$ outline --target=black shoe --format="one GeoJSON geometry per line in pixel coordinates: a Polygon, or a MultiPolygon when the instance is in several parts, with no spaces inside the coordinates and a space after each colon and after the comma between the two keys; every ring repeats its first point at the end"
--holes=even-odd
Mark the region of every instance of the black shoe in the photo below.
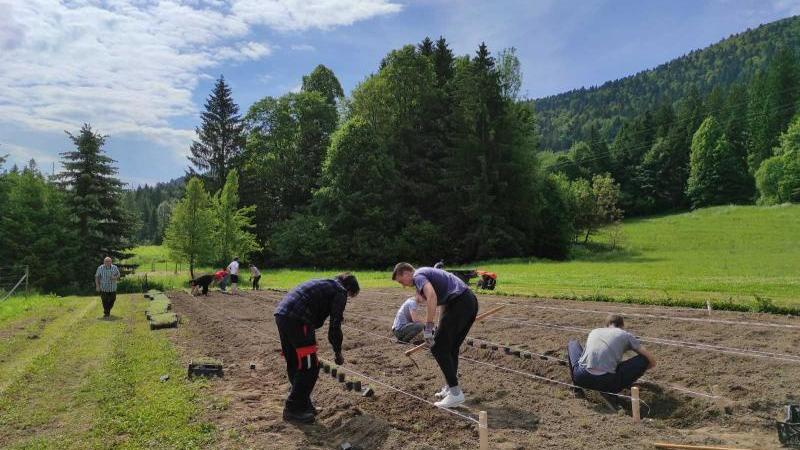
{"type": "Polygon", "coordinates": [[[319,411],[318,410],[317,408],[312,405],[311,405],[309,410],[306,412],[310,412],[313,416],[317,416],[319,411]]]}
{"type": "Polygon", "coordinates": [[[301,423],[306,424],[310,424],[314,422],[315,418],[313,413],[309,411],[298,413],[292,412],[284,408],[283,415],[283,419],[286,421],[301,423]]]}

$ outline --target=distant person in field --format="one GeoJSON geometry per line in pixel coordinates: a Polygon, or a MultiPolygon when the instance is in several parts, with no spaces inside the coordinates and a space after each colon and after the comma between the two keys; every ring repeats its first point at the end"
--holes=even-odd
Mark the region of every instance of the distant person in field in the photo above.
{"type": "Polygon", "coordinates": [[[249,269],[250,269],[252,284],[252,289],[255,290],[259,290],[259,283],[261,278],[261,274],[259,270],[254,264],[250,264],[249,269]]]}
{"type": "Polygon", "coordinates": [[[402,343],[406,343],[410,342],[422,332],[424,328],[424,324],[421,319],[420,313],[425,303],[420,303],[416,300],[421,298],[420,296],[407,298],[397,311],[392,328],[393,335],[402,343]]]}
{"type": "Polygon", "coordinates": [[[238,257],[234,257],[232,262],[228,265],[227,270],[230,275],[231,289],[231,293],[235,296],[238,292],[239,265],[240,265],[238,257]]]}
{"type": "Polygon", "coordinates": [[[414,286],[418,294],[426,304],[426,322],[422,333],[426,340],[432,342],[431,351],[445,377],[446,385],[434,395],[442,400],[435,403],[435,406],[449,408],[464,404],[465,398],[458,381],[458,365],[460,348],[476,318],[478,307],[477,298],[464,282],[449,272],[429,267],[415,268],[407,263],[397,263],[391,278],[405,287],[414,286]],[[437,305],[441,310],[438,328],[434,329],[437,305]]]}
{"type": "Polygon", "coordinates": [[[305,282],[295,287],[279,302],[274,313],[291,388],[283,413],[284,420],[306,423],[314,423],[316,411],[311,401],[311,395],[319,374],[315,329],[319,329],[330,316],[328,339],[334,352],[336,365],[341,365],[345,362],[342,352],[343,335],[341,326],[348,297],[355,297],[361,291],[356,276],[343,272],[332,279],[316,279],[305,282]]]}
{"type": "Polygon", "coordinates": [[[228,274],[227,269],[222,269],[214,273],[214,280],[219,286],[221,292],[224,293],[226,292],[226,287],[228,278],[228,274]]]}
{"type": "Polygon", "coordinates": [[[211,274],[207,274],[196,278],[190,281],[192,289],[191,294],[193,296],[197,296],[202,287],[202,295],[207,296],[208,294],[209,286],[214,282],[215,276],[211,274]]]}
{"type": "Polygon", "coordinates": [[[121,276],[120,272],[117,266],[112,263],[112,258],[105,257],[102,264],[97,268],[95,275],[95,281],[96,291],[100,293],[101,300],[104,312],[103,319],[108,320],[116,298],[117,283],[121,276]]]}
{"type": "MultiPolygon", "coordinates": [[[[574,384],[584,388],[615,394],[632,386],[646,371],[655,367],[656,362],[652,355],[644,348],[636,337],[624,330],[624,321],[622,315],[610,314],[606,320],[606,327],[592,330],[588,335],[585,351],[577,340],[570,340],[568,344],[568,356],[571,376],[574,384]],[[633,351],[638,355],[622,362],[623,355],[626,351],[633,351]]],[[[612,409],[617,407],[617,397],[606,394],[601,394],[612,409]]]]}

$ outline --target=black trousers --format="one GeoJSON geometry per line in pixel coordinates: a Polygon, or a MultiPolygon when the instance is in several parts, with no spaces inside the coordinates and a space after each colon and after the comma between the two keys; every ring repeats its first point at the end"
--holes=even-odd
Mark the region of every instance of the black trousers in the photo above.
{"type": "Polygon", "coordinates": [[[440,319],[439,326],[435,334],[431,351],[445,377],[448,387],[458,386],[458,365],[460,348],[476,318],[478,307],[478,302],[473,292],[469,289],[460,295],[449,300],[440,319]]]}
{"type": "Polygon", "coordinates": [[[261,276],[262,275],[259,275],[252,278],[252,289],[254,290],[258,290],[259,288],[259,284],[261,276]]]}
{"type": "Polygon", "coordinates": [[[104,316],[109,316],[115,302],[116,298],[116,292],[101,292],[100,295],[103,308],[104,312],[104,316]]]}
{"type": "Polygon", "coordinates": [[[275,318],[279,333],[283,355],[286,362],[287,374],[292,387],[284,408],[294,413],[300,413],[308,411],[312,408],[311,395],[319,374],[319,368],[314,326],[278,314],[275,318]]]}

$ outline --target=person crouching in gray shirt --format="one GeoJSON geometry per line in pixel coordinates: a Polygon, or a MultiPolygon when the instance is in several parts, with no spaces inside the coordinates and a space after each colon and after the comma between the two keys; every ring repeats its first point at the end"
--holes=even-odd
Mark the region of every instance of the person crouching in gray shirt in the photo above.
{"type": "Polygon", "coordinates": [[[408,297],[397,312],[392,328],[393,333],[400,343],[406,343],[410,342],[423,331],[424,325],[419,317],[419,313],[422,308],[415,297],[408,297]]]}
{"type": "MultiPolygon", "coordinates": [[[[568,344],[568,356],[571,375],[574,385],[585,388],[607,393],[615,394],[632,386],[646,371],[655,367],[656,363],[652,355],[642,346],[637,338],[623,329],[624,323],[622,316],[611,313],[607,318],[605,328],[598,328],[591,331],[588,336],[585,351],[577,340],[570,340],[568,344]],[[622,362],[623,355],[626,351],[633,351],[638,355],[622,362]]],[[[602,395],[611,408],[617,408],[617,396],[602,395]]]]}

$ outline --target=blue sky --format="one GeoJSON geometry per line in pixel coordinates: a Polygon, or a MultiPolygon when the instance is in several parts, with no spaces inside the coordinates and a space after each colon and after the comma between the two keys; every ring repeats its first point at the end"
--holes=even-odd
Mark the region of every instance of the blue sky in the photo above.
{"type": "Polygon", "coordinates": [[[619,78],[659,64],[743,30],[800,13],[800,0],[672,0],[668,1],[580,0],[483,1],[445,0],[0,0],[0,155],[9,154],[12,162],[23,163],[33,157],[48,171],[57,166],[58,153],[70,147],[64,130],[76,132],[85,121],[109,136],[105,150],[118,162],[121,179],[134,185],[164,181],[181,175],[187,165],[186,155],[200,111],[216,77],[224,73],[243,112],[255,101],[267,95],[277,96],[298,88],[302,77],[320,63],[332,68],[348,93],[377,67],[381,58],[392,49],[430,37],[444,36],[457,54],[471,53],[484,40],[492,51],[516,47],[524,76],[522,94],[532,99],[619,78]]]}

